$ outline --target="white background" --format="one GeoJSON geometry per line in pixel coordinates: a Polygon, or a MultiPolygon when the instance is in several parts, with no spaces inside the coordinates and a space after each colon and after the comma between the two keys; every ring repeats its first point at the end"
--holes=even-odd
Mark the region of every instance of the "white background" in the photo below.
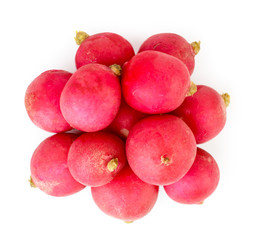
{"type": "Polygon", "coordinates": [[[0,48],[1,71],[0,76],[1,131],[0,158],[0,204],[0,239],[6,240],[13,239],[40,240],[65,239],[176,239],[189,240],[236,239],[257,239],[256,227],[257,201],[257,143],[256,139],[257,131],[256,95],[257,43],[256,25],[257,19],[255,1],[219,1],[178,1],[112,1],[63,1],[0,1],[0,23],[1,27],[0,48]],[[73,196],[62,198],[50,197],[39,190],[30,188],[28,181],[30,174],[30,157],[39,143],[51,134],[35,127],[27,116],[24,105],[25,90],[31,81],[42,72],[49,69],[62,69],[75,72],[74,58],[77,47],[73,39],[76,30],[83,30],[91,34],[107,31],[118,33],[129,40],[137,51],[140,45],[147,37],[160,32],[172,32],[182,35],[190,42],[201,40],[201,51],[196,57],[196,67],[191,79],[198,84],[206,84],[221,92],[228,92],[231,96],[231,103],[227,110],[227,123],[221,134],[211,141],[200,146],[213,155],[220,167],[221,179],[216,192],[201,205],[184,205],[176,203],[169,199],[161,187],[157,204],[147,216],[131,224],[126,224],[121,221],[105,215],[95,206],[91,196],[89,187],[73,196]]]}

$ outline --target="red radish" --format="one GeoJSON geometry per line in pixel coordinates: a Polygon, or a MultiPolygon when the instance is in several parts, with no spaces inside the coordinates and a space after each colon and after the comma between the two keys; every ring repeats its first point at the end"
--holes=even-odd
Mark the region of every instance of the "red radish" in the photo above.
{"type": "Polygon", "coordinates": [[[133,172],[127,164],[120,173],[109,183],[103,186],[99,187],[92,187],[91,192],[94,200],[98,207],[105,213],[116,218],[129,222],[134,221],[143,217],[152,209],[157,199],[158,193],[158,186],[151,185],[144,182],[137,177],[133,172]]]}
{"type": "Polygon", "coordinates": [[[84,66],[77,70],[72,76],[62,92],[60,103],[62,113],[64,117],[71,126],[79,130],[86,132],[94,132],[106,128],[114,119],[119,109],[121,98],[120,80],[112,71],[109,67],[99,64],[92,63],[84,66]]]}
{"type": "Polygon", "coordinates": [[[126,161],[125,148],[125,144],[120,138],[115,135],[109,133],[103,132],[97,132],[95,133],[85,133],[76,139],[73,143],[70,149],[68,157],[68,166],[71,173],[75,180],[79,182],[84,185],[91,186],[100,186],[109,183],[119,172],[124,166],[126,161]]]}
{"type": "Polygon", "coordinates": [[[81,190],[85,187],[76,181],[74,179],[71,175],[67,165],[68,152],[70,147],[72,143],[77,136],[73,134],[61,133],[52,136],[44,140],[37,148],[34,152],[32,157],[30,166],[31,168],[31,184],[34,185],[46,193],[53,196],[65,196],[73,194],[81,190]]]}
{"type": "Polygon", "coordinates": [[[226,107],[229,103],[230,98],[228,94],[221,95],[213,89],[207,86],[201,85],[197,85],[197,92],[192,96],[187,97],[183,103],[179,108],[174,111],[174,114],[184,120],[191,129],[193,131],[196,141],[198,144],[206,142],[215,137],[223,128],[225,124],[226,120],[226,107]]]}
{"type": "Polygon", "coordinates": [[[60,108],[60,96],[63,89],[72,74],[68,72],[61,70],[50,70],[44,72],[40,75],[28,86],[25,97],[25,106],[28,114],[33,123],[39,127],[47,131],[52,132],[63,132],[71,129],[71,127],[66,121],[63,117],[60,108]]]}
{"type": "Polygon", "coordinates": [[[134,125],[127,139],[126,146],[126,152],[128,161],[131,168],[138,177],[145,182],[156,185],[167,185],[177,181],[185,175],[192,165],[196,154],[196,144],[194,136],[190,129],[180,118],[170,115],[159,115],[145,118],[134,125]]]}
{"type": "Polygon", "coordinates": [[[107,32],[96,34],[90,36],[83,32],[77,32],[77,35],[75,39],[77,43],[80,47],[78,48],[75,59],[76,64],[77,68],[79,68],[84,65],[91,63],[99,63],[108,66],[115,64],[124,65],[122,64],[131,59],[135,54],[132,46],[126,39],[119,35],[114,33],[107,32]]]}
{"type": "Polygon", "coordinates": [[[150,37],[144,41],[139,50],[139,52],[145,51],[148,50],[153,50],[165,53],[173,56],[181,60],[187,67],[189,71],[190,75],[191,75],[194,69],[195,63],[195,55],[199,52],[200,48],[200,42],[194,42],[190,44],[182,37],[176,34],[172,33],[159,33],[161,34],[156,34],[150,37]]]}
{"type": "Polygon", "coordinates": [[[139,112],[127,105],[125,101],[123,99],[121,102],[120,108],[113,122],[108,126],[107,130],[109,130],[114,133],[123,138],[127,138],[128,135],[130,130],[134,124],[143,118],[147,116],[148,115],[141,112],[139,112]]]}
{"type": "Polygon", "coordinates": [[[197,154],[194,162],[192,166],[185,176],[177,182],[170,185],[164,186],[165,191],[170,198],[180,203],[189,204],[197,204],[201,203],[214,192],[218,184],[220,176],[219,169],[217,164],[213,157],[207,152],[200,148],[197,148],[197,154]]]}
{"type": "Polygon", "coordinates": [[[124,65],[122,77],[122,88],[125,101],[133,108],[139,111],[146,113],[158,114],[159,113],[166,113],[175,109],[181,104],[189,91],[190,85],[190,76],[186,67],[179,59],[163,53],[155,51],[144,51],[133,57],[129,62],[124,65]]]}

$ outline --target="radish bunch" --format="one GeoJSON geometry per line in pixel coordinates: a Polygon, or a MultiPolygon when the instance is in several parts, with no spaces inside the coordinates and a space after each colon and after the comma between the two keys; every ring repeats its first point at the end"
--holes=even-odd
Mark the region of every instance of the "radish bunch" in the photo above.
{"type": "Polygon", "coordinates": [[[106,32],[90,36],[84,32],[77,32],[75,39],[79,46],[75,59],[77,70],[73,74],[63,70],[49,70],[42,73],[28,86],[25,96],[25,105],[28,114],[33,123],[42,129],[56,134],[43,141],[34,152],[31,161],[31,186],[37,187],[51,196],[65,196],[73,194],[83,189],[87,186],[91,187],[92,196],[97,206],[107,214],[127,222],[131,222],[143,217],[152,209],[157,199],[159,186],[163,186],[168,196],[179,203],[190,204],[199,204],[212,194],[218,185],[220,175],[218,166],[214,158],[207,152],[196,145],[213,139],[224,127],[226,120],[226,111],[230,98],[227,93],[221,95],[211,87],[195,84],[189,80],[195,65],[195,55],[200,51],[200,42],[189,43],[179,35],[171,33],[155,34],[144,41],[136,55],[130,43],[120,35],[106,32]]]}

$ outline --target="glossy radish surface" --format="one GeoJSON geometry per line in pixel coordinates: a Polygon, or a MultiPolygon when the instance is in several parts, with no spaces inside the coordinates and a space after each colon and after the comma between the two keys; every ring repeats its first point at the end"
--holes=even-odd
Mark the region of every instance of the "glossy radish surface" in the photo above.
{"type": "Polygon", "coordinates": [[[77,68],[79,68],[84,65],[91,63],[99,63],[108,66],[115,64],[121,65],[132,58],[135,54],[132,46],[126,39],[121,36],[117,34],[108,32],[103,32],[105,33],[100,33],[89,36],[83,41],[81,42],[80,46],[77,51],[75,59],[76,64],[77,68]]]}
{"type": "Polygon", "coordinates": [[[57,133],[60,132],[64,132],[71,129],[71,127],[64,118],[61,112],[60,107],[60,96],[65,85],[71,76],[72,74],[66,71],[60,70],[49,70],[44,72],[37,77],[32,82],[28,87],[26,91],[25,98],[25,106],[28,114],[33,123],[37,126],[44,130],[57,133]]]}
{"type": "Polygon", "coordinates": [[[185,176],[177,182],[170,185],[164,186],[165,191],[170,198],[180,203],[189,204],[197,204],[201,203],[208,197],[213,193],[217,186],[219,181],[220,175],[219,169],[217,164],[213,157],[207,152],[200,148],[197,148],[197,154],[194,162],[192,166],[185,176]]]}
{"type": "Polygon", "coordinates": [[[71,126],[79,130],[86,132],[93,132],[101,130],[108,126],[114,119],[120,107],[121,95],[120,82],[118,77],[114,74],[110,68],[100,64],[93,64],[93,63],[84,66],[77,70],[72,76],[62,92],[60,103],[62,113],[64,117],[71,126]]]}
{"type": "Polygon", "coordinates": [[[220,95],[217,91],[210,87],[203,85],[197,85],[197,92],[192,96],[187,97],[181,106],[173,112],[177,116],[184,120],[192,130],[198,144],[206,142],[218,135],[225,125],[226,121],[226,102],[229,103],[229,94],[220,95]]]}
{"type": "Polygon", "coordinates": [[[97,132],[95,133],[85,133],[80,136],[75,140],[71,146],[68,157],[68,166],[71,173],[74,178],[79,182],[84,185],[91,186],[100,186],[109,183],[119,172],[124,166],[126,162],[125,148],[125,144],[120,138],[115,135],[109,133],[103,132],[97,132]]]}
{"type": "Polygon", "coordinates": [[[122,89],[124,98],[128,105],[137,110],[146,113],[155,114],[162,113],[166,113],[175,109],[181,104],[189,91],[190,85],[190,76],[186,66],[178,59],[172,56],[156,51],[145,51],[136,55],[128,62],[124,64],[122,76],[122,89]]]}
{"type": "Polygon", "coordinates": [[[91,192],[94,200],[98,207],[106,214],[124,221],[134,221],[143,217],[150,212],[154,205],[157,199],[158,193],[158,186],[151,185],[144,182],[137,177],[133,172],[127,164],[118,175],[109,183],[103,186],[99,187],[92,187],[91,192]]]}
{"type": "Polygon", "coordinates": [[[107,129],[112,132],[113,132],[119,136],[124,139],[127,138],[128,135],[130,130],[134,124],[140,120],[148,115],[141,112],[137,111],[126,104],[126,103],[123,99],[121,102],[120,108],[115,118],[111,124],[109,125],[107,129]]]}
{"type": "Polygon", "coordinates": [[[72,143],[75,139],[77,135],[64,133],[59,133],[48,138],[43,141],[37,148],[34,152],[32,157],[30,166],[31,168],[31,173],[32,183],[41,190],[46,193],[53,196],[65,196],[73,194],[83,189],[85,186],[77,182],[71,175],[67,165],[68,153],[70,147],[72,143]]]}
{"type": "Polygon", "coordinates": [[[173,56],[181,60],[187,67],[191,75],[194,69],[195,63],[195,55],[199,52],[200,48],[200,42],[194,42],[191,44],[187,42],[184,38],[176,34],[172,33],[160,33],[152,36],[145,40],[138,51],[141,52],[148,50],[153,50],[165,53],[173,56]]]}
{"type": "Polygon", "coordinates": [[[168,114],[166,115],[162,115],[147,117],[135,124],[131,130],[127,139],[126,148],[127,157],[129,164],[136,175],[145,182],[156,185],[167,185],[177,181],[185,175],[192,165],[196,154],[196,144],[195,139],[191,130],[180,118],[168,114]]]}

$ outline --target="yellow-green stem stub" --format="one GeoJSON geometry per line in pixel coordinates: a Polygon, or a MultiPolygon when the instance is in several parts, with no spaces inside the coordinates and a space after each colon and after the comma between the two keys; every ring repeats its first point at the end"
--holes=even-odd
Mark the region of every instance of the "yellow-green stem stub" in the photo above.
{"type": "Polygon", "coordinates": [[[163,164],[167,166],[171,164],[171,159],[167,157],[163,156],[161,156],[161,164],[163,164]]]}
{"type": "Polygon", "coordinates": [[[33,181],[31,175],[29,180],[28,180],[30,184],[30,185],[32,188],[36,188],[36,186],[33,181]]]}
{"type": "Polygon", "coordinates": [[[116,64],[114,64],[110,66],[110,68],[116,76],[121,76],[122,69],[120,65],[116,64]]]}
{"type": "Polygon", "coordinates": [[[191,45],[196,56],[199,52],[200,50],[200,44],[201,42],[200,41],[196,42],[197,41],[193,42],[192,41],[191,45]]]}
{"type": "Polygon", "coordinates": [[[113,172],[118,166],[118,158],[114,158],[110,160],[107,165],[107,169],[111,172],[113,172]]]}
{"type": "Polygon", "coordinates": [[[222,94],[221,96],[223,99],[225,103],[226,107],[228,107],[230,103],[230,95],[227,93],[222,94]]]}
{"type": "Polygon", "coordinates": [[[90,36],[86,33],[82,31],[76,31],[76,36],[74,38],[78,46],[79,45],[85,40],[85,39],[89,37],[90,36]]]}
{"type": "Polygon", "coordinates": [[[133,221],[123,221],[128,224],[133,223],[133,221]]]}
{"type": "Polygon", "coordinates": [[[188,96],[193,96],[193,93],[194,95],[197,91],[197,86],[198,85],[194,84],[195,83],[191,81],[191,83],[189,91],[187,95],[188,96]]]}

